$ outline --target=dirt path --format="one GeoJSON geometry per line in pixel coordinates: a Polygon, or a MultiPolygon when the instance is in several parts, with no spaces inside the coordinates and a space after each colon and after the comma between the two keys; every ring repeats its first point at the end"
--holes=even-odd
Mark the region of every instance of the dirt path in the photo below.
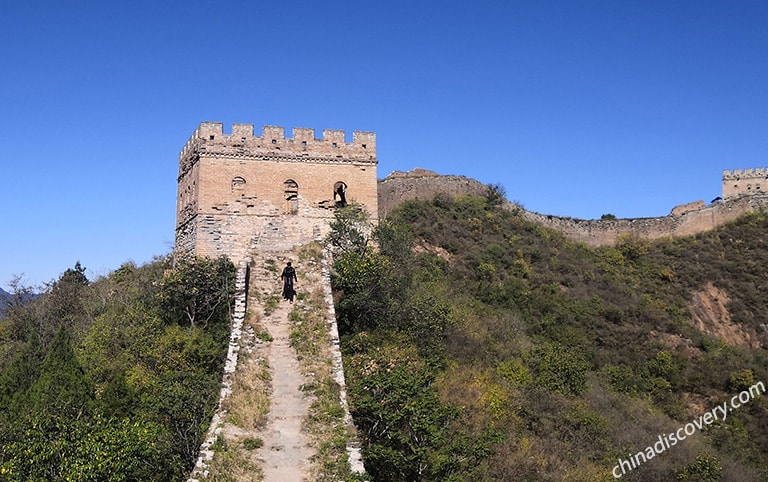
{"type": "Polygon", "coordinates": [[[299,369],[299,364],[295,350],[290,345],[289,335],[291,327],[288,317],[292,305],[282,300],[278,309],[262,321],[265,326],[274,339],[268,349],[269,370],[272,376],[272,402],[267,424],[262,433],[263,446],[258,457],[263,460],[264,480],[268,482],[281,482],[302,481],[309,474],[309,461],[314,452],[306,435],[302,430],[302,422],[308,411],[310,402],[305,396],[301,389],[306,382],[299,369]]]}

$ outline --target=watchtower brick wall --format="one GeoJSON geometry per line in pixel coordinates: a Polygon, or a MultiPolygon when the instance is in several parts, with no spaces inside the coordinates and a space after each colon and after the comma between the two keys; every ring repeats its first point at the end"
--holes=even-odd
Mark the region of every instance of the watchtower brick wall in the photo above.
{"type": "Polygon", "coordinates": [[[327,233],[336,208],[354,201],[364,207],[373,223],[378,221],[376,137],[374,132],[354,131],[351,142],[347,142],[344,130],[323,130],[321,138],[316,138],[314,128],[293,128],[293,137],[286,137],[284,127],[264,126],[260,136],[254,135],[253,124],[234,124],[230,133],[224,133],[221,122],[204,122],[199,125],[180,152],[179,164],[175,251],[177,255],[227,256],[236,261],[243,258],[249,251],[268,238],[271,248],[288,248],[321,238],[327,233]]]}
{"type": "Polygon", "coordinates": [[[746,169],[725,170],[723,173],[723,193],[722,197],[725,199],[747,195],[762,194],[768,192],[768,168],[750,168],[746,169]]]}

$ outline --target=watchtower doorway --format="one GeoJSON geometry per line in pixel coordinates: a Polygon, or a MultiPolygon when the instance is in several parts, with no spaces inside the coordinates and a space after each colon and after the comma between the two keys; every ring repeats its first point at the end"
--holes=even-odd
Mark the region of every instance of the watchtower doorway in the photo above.
{"type": "Polygon", "coordinates": [[[347,186],[343,181],[337,181],[334,185],[334,192],[333,197],[336,207],[345,207],[347,204],[347,200],[346,196],[347,186]]]}
{"type": "Polygon", "coordinates": [[[299,188],[297,182],[291,179],[289,179],[284,182],[284,198],[285,200],[284,213],[293,215],[298,214],[299,201],[299,188]]]}

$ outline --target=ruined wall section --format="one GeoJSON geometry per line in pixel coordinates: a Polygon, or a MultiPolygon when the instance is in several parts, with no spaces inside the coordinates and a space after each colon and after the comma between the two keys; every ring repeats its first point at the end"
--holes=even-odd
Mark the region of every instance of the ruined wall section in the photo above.
{"type": "MultiPolygon", "coordinates": [[[[506,207],[519,213],[528,220],[558,231],[568,238],[592,246],[612,245],[623,236],[652,240],[668,237],[688,236],[711,230],[721,225],[735,220],[746,213],[768,209],[768,192],[738,197],[705,205],[702,200],[676,207],[670,215],[662,217],[606,220],[586,220],[542,214],[525,210],[512,203],[507,203],[506,207]]],[[[459,176],[442,176],[430,171],[417,170],[409,173],[395,173],[379,182],[379,205],[381,219],[402,201],[414,199],[430,199],[439,193],[450,195],[483,195],[487,186],[475,180],[459,176]]]]}
{"type": "Polygon", "coordinates": [[[283,127],[264,126],[262,136],[255,136],[252,124],[234,124],[231,134],[224,134],[222,122],[204,122],[199,125],[180,153],[179,162],[176,236],[176,253],[215,256],[226,255],[237,261],[260,239],[268,238],[288,248],[324,236],[328,230],[328,220],[333,219],[334,208],[340,205],[343,197],[345,203],[356,202],[367,208],[373,221],[377,221],[376,137],[374,133],[354,131],[351,142],[346,142],[344,130],[324,130],[322,138],[316,140],[314,129],[295,128],[293,138],[286,138],[283,127]]]}
{"type": "Polygon", "coordinates": [[[400,203],[407,200],[431,200],[437,194],[445,194],[450,196],[469,195],[484,195],[487,190],[487,186],[479,181],[462,176],[450,175],[440,175],[432,171],[417,168],[408,172],[395,171],[378,183],[378,195],[379,217],[383,218],[400,203]]]}
{"type": "Polygon", "coordinates": [[[768,168],[758,168],[750,169],[743,169],[727,170],[723,171],[723,198],[728,199],[745,195],[749,195],[762,194],[768,192],[768,168]]]}
{"type": "Polygon", "coordinates": [[[672,216],[680,216],[689,212],[697,211],[706,207],[706,203],[702,200],[696,201],[680,205],[673,208],[670,214],[672,216]]]}

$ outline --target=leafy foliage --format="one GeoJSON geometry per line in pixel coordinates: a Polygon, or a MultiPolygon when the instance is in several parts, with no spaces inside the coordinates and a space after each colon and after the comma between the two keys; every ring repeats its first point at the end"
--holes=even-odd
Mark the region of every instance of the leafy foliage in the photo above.
{"type": "Polygon", "coordinates": [[[331,230],[327,236],[325,241],[335,255],[339,255],[343,253],[354,252],[363,255],[369,240],[370,227],[367,214],[361,206],[355,203],[351,203],[342,208],[334,210],[334,219],[330,225],[331,230]]]}
{"type": "Polygon", "coordinates": [[[218,397],[221,370],[226,352],[235,267],[227,260],[200,259],[180,261],[175,269],[170,259],[160,259],[141,267],[128,263],[106,277],[90,282],[79,263],[50,285],[43,295],[25,303],[14,304],[0,322],[0,480],[137,480],[160,481],[181,480],[191,467],[218,397]]]}
{"type": "Polygon", "coordinates": [[[212,319],[218,321],[227,320],[228,308],[228,298],[233,289],[234,282],[231,270],[231,263],[226,258],[212,259],[204,258],[202,259],[183,259],[178,261],[173,271],[162,278],[159,296],[161,310],[165,323],[175,323],[180,325],[199,326],[205,328],[212,319]]]}
{"type": "MultiPolygon", "coordinates": [[[[620,458],[641,450],[699,414],[768,376],[768,360],[763,349],[746,349],[728,344],[693,327],[690,308],[697,294],[710,282],[727,293],[732,321],[760,338],[766,322],[768,298],[760,295],[768,269],[768,245],[763,234],[768,226],[764,213],[753,213],[721,229],[693,237],[651,242],[624,236],[615,246],[593,249],[526,220],[518,210],[498,202],[499,189],[491,186],[486,196],[451,198],[440,194],[430,201],[406,201],[373,230],[373,244],[336,252],[333,277],[352,412],[362,436],[365,464],[374,480],[612,480],[611,469],[620,458]]],[[[764,480],[768,475],[763,459],[768,455],[768,403],[761,397],[730,413],[727,421],[671,448],[664,457],[654,459],[623,477],[628,480],[764,480]]]]}

